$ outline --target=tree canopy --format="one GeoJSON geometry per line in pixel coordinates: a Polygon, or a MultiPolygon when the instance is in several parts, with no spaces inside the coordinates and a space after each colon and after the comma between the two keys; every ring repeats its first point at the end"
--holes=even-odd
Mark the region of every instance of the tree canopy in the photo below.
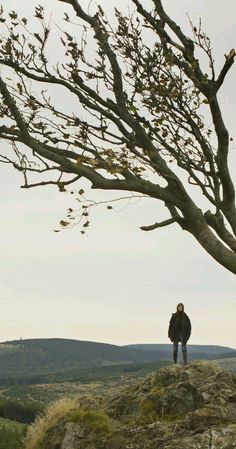
{"type": "Polygon", "coordinates": [[[165,205],[168,216],[164,221],[140,227],[147,231],[177,223],[182,230],[188,231],[213,258],[232,273],[236,273],[236,225],[235,188],[230,172],[228,159],[230,139],[218,99],[218,93],[235,58],[235,50],[229,51],[218,74],[215,69],[210,40],[202,30],[201,21],[197,27],[190,22],[192,30],[190,38],[167,13],[160,0],[152,0],[152,9],[145,8],[145,1],[130,0],[131,11],[128,17],[115,8],[115,19],[113,24],[99,5],[93,14],[83,9],[78,0],[54,0],[65,4],[64,29],[58,26],[56,46],[53,57],[49,50],[54,31],[41,5],[35,8],[35,22],[18,15],[17,11],[5,12],[1,6],[0,17],[1,32],[0,43],[1,51],[0,62],[2,69],[0,79],[0,138],[10,143],[6,152],[0,155],[1,162],[11,164],[23,174],[25,188],[41,185],[56,184],[62,192],[67,184],[79,187],[81,178],[89,180],[93,189],[135,193],[161,201],[165,205]],[[197,188],[204,198],[204,207],[200,208],[192,193],[197,188]],[[35,181],[36,173],[41,178],[35,181]]]}

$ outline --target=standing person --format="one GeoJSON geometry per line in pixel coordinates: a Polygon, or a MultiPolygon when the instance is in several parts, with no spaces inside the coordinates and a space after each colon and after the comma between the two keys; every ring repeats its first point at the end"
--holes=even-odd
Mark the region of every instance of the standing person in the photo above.
{"type": "Polygon", "coordinates": [[[176,313],[172,314],[169,324],[168,336],[173,343],[173,360],[175,364],[177,363],[178,349],[178,342],[181,342],[182,351],[184,364],[187,364],[187,350],[186,345],[191,333],[191,324],[190,320],[188,316],[184,311],[184,306],[181,302],[177,305],[177,309],[176,313]]]}

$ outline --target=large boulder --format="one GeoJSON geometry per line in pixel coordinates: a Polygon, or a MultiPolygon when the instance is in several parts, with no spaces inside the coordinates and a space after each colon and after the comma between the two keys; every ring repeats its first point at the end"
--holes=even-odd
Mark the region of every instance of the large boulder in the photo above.
{"type": "Polygon", "coordinates": [[[199,361],[186,366],[176,365],[166,366],[118,394],[99,403],[95,400],[77,399],[73,401],[58,403],[51,407],[45,416],[32,427],[28,436],[25,449],[173,449],[180,449],[184,447],[188,449],[236,449],[236,402],[236,375],[224,370],[214,363],[199,361]]]}

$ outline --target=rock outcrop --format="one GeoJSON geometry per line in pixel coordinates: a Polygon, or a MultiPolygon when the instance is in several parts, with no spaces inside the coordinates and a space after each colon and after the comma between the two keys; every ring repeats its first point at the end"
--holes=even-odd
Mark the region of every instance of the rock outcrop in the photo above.
{"type": "Polygon", "coordinates": [[[26,444],[26,449],[184,449],[236,449],[236,375],[224,370],[216,364],[199,361],[186,366],[176,365],[169,365],[150,375],[130,388],[105,401],[99,403],[93,400],[79,399],[67,404],[57,404],[49,409],[48,414],[32,427],[26,444]]]}

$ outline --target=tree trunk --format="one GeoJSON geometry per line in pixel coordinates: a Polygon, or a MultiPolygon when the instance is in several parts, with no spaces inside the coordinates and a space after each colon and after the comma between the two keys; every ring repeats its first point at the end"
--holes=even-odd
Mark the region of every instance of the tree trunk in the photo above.
{"type": "Polygon", "coordinates": [[[205,217],[203,213],[191,199],[186,197],[184,206],[181,209],[184,219],[184,226],[181,227],[191,233],[204,249],[210,255],[220,264],[231,272],[236,274],[236,253],[224,244],[220,237],[213,232],[207,222],[205,217]]]}
{"type": "Polygon", "coordinates": [[[204,249],[219,263],[233,273],[236,274],[236,253],[235,253],[229,249],[220,241],[206,224],[205,226],[203,225],[201,231],[197,232],[189,230],[191,233],[197,240],[204,249]]]}

